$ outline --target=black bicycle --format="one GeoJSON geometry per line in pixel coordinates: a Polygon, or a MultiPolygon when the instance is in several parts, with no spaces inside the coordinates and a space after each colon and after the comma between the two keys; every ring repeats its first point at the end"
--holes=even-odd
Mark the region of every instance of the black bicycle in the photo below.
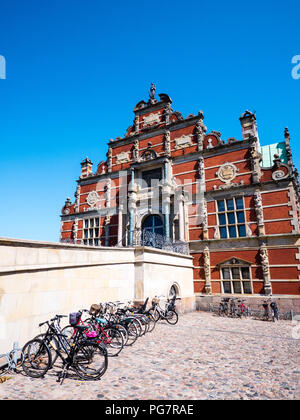
{"type": "Polygon", "coordinates": [[[228,316],[229,314],[229,303],[230,299],[228,298],[222,298],[219,304],[218,312],[219,316],[228,316]]]}
{"type": "Polygon", "coordinates": [[[89,339],[84,333],[86,326],[74,325],[74,314],[70,314],[70,324],[74,326],[76,332],[71,345],[67,340],[66,335],[62,333],[59,324],[61,316],[57,316],[49,321],[39,324],[40,327],[46,324],[48,328],[45,334],[39,338],[35,338],[26,343],[22,350],[24,356],[24,360],[22,367],[25,373],[29,376],[35,378],[43,377],[53,365],[53,361],[50,349],[51,347],[63,362],[63,369],[60,373],[57,382],[63,383],[69,369],[73,369],[83,380],[95,380],[103,376],[107,369],[108,363],[108,359],[106,347],[102,343],[98,343],[93,339],[89,339]]]}

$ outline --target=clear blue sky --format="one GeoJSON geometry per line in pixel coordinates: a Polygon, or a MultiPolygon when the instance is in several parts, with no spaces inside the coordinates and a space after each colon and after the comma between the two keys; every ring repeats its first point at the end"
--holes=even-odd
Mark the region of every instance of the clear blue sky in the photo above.
{"type": "Polygon", "coordinates": [[[208,130],[220,131],[224,140],[231,136],[241,139],[239,116],[247,109],[256,110],[260,139],[263,145],[283,140],[284,127],[289,126],[295,163],[300,170],[299,138],[300,134],[300,80],[291,78],[292,57],[300,53],[299,15],[300,11],[299,1],[276,2],[263,0],[250,2],[232,1],[146,1],[48,0],[7,1],[0,0],[0,54],[6,58],[7,78],[0,81],[1,200],[0,236],[55,241],[59,238],[61,209],[67,196],[73,200],[82,159],[87,156],[96,164],[105,158],[108,139],[124,135],[134,116],[133,109],[136,103],[147,98],[151,82],[156,83],[158,93],[167,93],[173,100],[172,108],[185,116],[203,110],[208,130]]]}

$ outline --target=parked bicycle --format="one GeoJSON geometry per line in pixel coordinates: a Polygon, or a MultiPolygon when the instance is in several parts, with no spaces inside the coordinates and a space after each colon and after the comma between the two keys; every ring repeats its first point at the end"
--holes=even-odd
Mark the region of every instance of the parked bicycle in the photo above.
{"type": "Polygon", "coordinates": [[[62,331],[59,323],[61,316],[56,316],[51,320],[39,324],[40,327],[46,324],[48,327],[46,333],[40,338],[35,338],[26,343],[23,348],[24,360],[22,367],[25,373],[29,376],[35,378],[43,377],[53,365],[52,355],[49,347],[50,345],[63,362],[63,369],[60,373],[57,381],[62,384],[66,376],[69,369],[73,369],[82,379],[89,380],[99,379],[106,372],[108,364],[107,353],[105,345],[96,342],[95,337],[89,338],[84,334],[86,327],[78,324],[79,313],[71,313],[69,317],[70,324],[75,328],[75,334],[71,345],[66,336],[62,331]]]}
{"type": "Polygon", "coordinates": [[[230,298],[226,297],[228,298],[222,298],[219,304],[218,312],[219,316],[228,316],[236,318],[236,317],[240,318],[249,316],[251,312],[249,307],[246,306],[245,301],[244,299],[234,298],[230,298]]]}
{"type": "Polygon", "coordinates": [[[219,316],[228,316],[229,314],[229,298],[222,298],[219,304],[218,312],[219,316]]]}
{"type": "Polygon", "coordinates": [[[70,369],[76,372],[82,380],[97,380],[106,372],[108,365],[108,357],[119,355],[125,345],[130,347],[141,337],[154,330],[156,323],[159,319],[165,319],[170,324],[175,324],[179,321],[176,309],[176,299],[175,295],[172,299],[168,299],[163,309],[159,305],[159,298],[155,298],[151,307],[147,309],[149,298],[139,307],[132,302],[123,303],[119,302],[107,302],[91,305],[90,310],[82,309],[69,314],[69,325],[61,328],[60,322],[67,315],[57,315],[53,318],[40,324],[39,327],[46,326],[46,332],[40,334],[25,344],[22,349],[23,359],[22,368],[25,374],[34,378],[43,377],[55,364],[58,357],[62,362],[62,370],[59,374],[57,382],[62,384],[70,369]]]}
{"type": "Polygon", "coordinates": [[[162,320],[166,320],[169,324],[174,325],[178,322],[178,314],[176,310],[176,306],[175,304],[176,300],[180,300],[180,298],[176,298],[176,295],[172,298],[167,300],[165,304],[165,308],[160,307],[160,298],[165,296],[160,295],[162,296],[155,296],[155,297],[152,301],[152,305],[149,311],[152,315],[155,321],[156,322],[161,319],[162,320]]]}
{"type": "MultiPolygon", "coordinates": [[[[83,309],[78,312],[78,320],[77,325],[81,325],[86,327],[84,334],[89,338],[95,338],[96,342],[105,344],[107,350],[108,356],[116,356],[120,353],[124,346],[124,337],[122,333],[119,328],[115,325],[113,325],[105,319],[94,315],[88,310],[83,309]],[[86,313],[92,317],[82,320],[82,313],[86,313]]],[[[76,333],[76,329],[73,325],[68,325],[62,329],[62,332],[66,334],[68,339],[69,340],[73,341],[76,333]]]]}

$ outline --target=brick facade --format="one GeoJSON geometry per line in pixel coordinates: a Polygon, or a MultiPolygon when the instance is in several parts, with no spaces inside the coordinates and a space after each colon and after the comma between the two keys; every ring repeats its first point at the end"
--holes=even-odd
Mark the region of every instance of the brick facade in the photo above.
{"type": "Polygon", "coordinates": [[[265,166],[254,114],[247,111],[240,117],[242,136],[241,141],[234,138],[223,140],[220,132],[206,129],[202,110],[197,115],[191,114],[185,118],[171,107],[172,102],[168,95],[160,93],[158,101],[152,93],[147,101],[140,101],[134,109],[134,120],[124,136],[109,141],[106,160],[100,162],[93,173],[93,163],[87,158],[81,162],[81,173],[77,183],[74,203],[68,198],[62,210],[61,221],[61,240],[93,246],[133,246],[139,244],[145,231],[159,233],[170,241],[189,244],[190,253],[194,258],[194,293],[224,293],[300,295],[299,264],[299,190],[298,173],[292,162],[289,131],[285,129],[283,143],[285,151],[284,158],[274,153],[272,166],[265,166]],[[152,176],[158,181],[155,186],[146,184],[152,176]],[[150,215],[157,215],[156,220],[150,215]]]}

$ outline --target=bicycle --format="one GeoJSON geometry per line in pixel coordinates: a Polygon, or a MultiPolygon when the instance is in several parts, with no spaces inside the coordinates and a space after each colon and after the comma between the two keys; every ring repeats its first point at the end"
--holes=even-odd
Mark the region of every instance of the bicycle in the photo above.
{"type": "MultiPolygon", "coordinates": [[[[90,338],[93,336],[95,339],[97,343],[101,342],[105,344],[107,351],[108,356],[113,357],[118,355],[122,350],[124,345],[124,341],[122,333],[114,326],[110,325],[107,320],[93,315],[89,318],[83,321],[81,316],[84,311],[91,315],[90,311],[83,309],[78,312],[80,315],[78,319],[77,325],[81,325],[87,327],[84,331],[85,335],[90,338]]],[[[67,334],[69,340],[73,340],[75,334],[75,330],[73,326],[69,325],[62,329],[63,333],[67,334]]]]}
{"type": "Polygon", "coordinates": [[[243,299],[238,299],[237,302],[238,302],[237,309],[236,313],[238,317],[245,317],[249,316],[250,312],[250,309],[244,304],[245,300],[243,299]]]}
{"type": "Polygon", "coordinates": [[[228,298],[222,298],[219,304],[218,313],[219,316],[228,316],[229,314],[229,309],[228,304],[230,299],[228,298]]]}
{"type": "Polygon", "coordinates": [[[126,338],[126,345],[129,346],[133,345],[136,341],[138,337],[142,336],[142,325],[140,321],[131,316],[128,316],[127,313],[128,312],[127,308],[120,308],[120,305],[124,304],[120,302],[110,303],[99,305],[103,308],[99,311],[103,316],[111,325],[116,326],[120,329],[121,332],[125,330],[126,338]]]}
{"type": "Polygon", "coordinates": [[[53,348],[62,361],[63,365],[63,370],[59,374],[57,381],[62,384],[67,374],[67,372],[71,367],[83,380],[95,380],[103,376],[107,369],[108,364],[107,351],[105,346],[101,343],[97,343],[94,338],[89,338],[84,335],[85,326],[76,325],[79,317],[77,313],[71,313],[69,317],[70,325],[74,326],[76,332],[71,345],[68,341],[59,326],[60,317],[55,317],[49,321],[39,324],[39,328],[45,324],[49,327],[42,338],[35,338],[27,342],[22,349],[24,356],[24,360],[22,367],[24,373],[31,377],[36,378],[44,377],[48,370],[53,366],[51,352],[49,346],[53,348]],[[56,347],[53,338],[59,343],[59,347],[56,347]]]}
{"type": "Polygon", "coordinates": [[[160,295],[162,296],[155,296],[153,300],[152,301],[152,306],[150,309],[150,314],[151,312],[156,323],[159,319],[166,320],[169,324],[174,325],[178,322],[178,314],[176,311],[175,301],[180,299],[175,296],[171,299],[167,299],[167,301],[165,305],[165,309],[161,308],[159,304],[160,302],[160,298],[165,296],[160,295]]]}

